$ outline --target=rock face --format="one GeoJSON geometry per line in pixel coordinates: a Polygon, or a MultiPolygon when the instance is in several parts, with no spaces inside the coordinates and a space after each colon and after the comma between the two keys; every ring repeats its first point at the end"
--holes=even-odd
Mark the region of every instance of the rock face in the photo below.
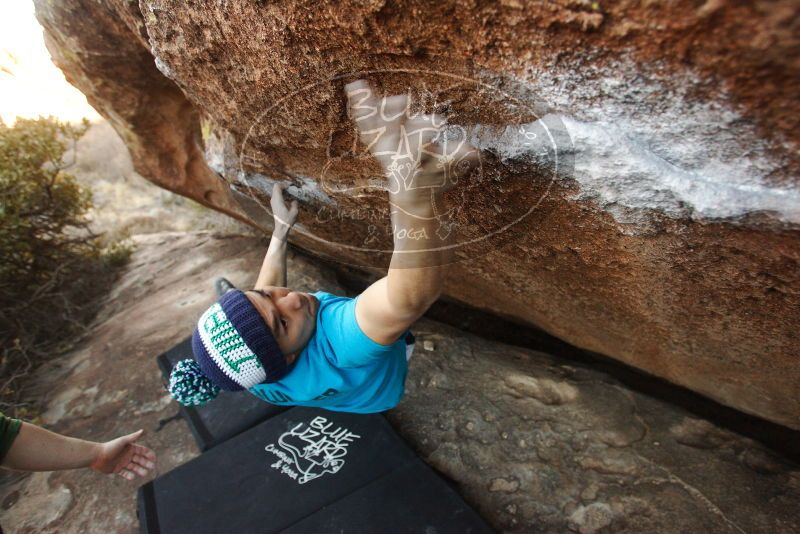
{"type": "MultiPolygon", "coordinates": [[[[419,455],[455,483],[466,499],[500,532],[676,532],[787,533],[800,531],[800,466],[760,444],[664,402],[631,390],[609,375],[581,364],[569,365],[549,355],[491,342],[425,319],[413,328],[419,342],[410,363],[404,400],[386,416],[419,455]]],[[[43,419],[50,428],[71,435],[92,439],[109,438],[140,427],[145,429],[144,442],[158,454],[157,476],[194,458],[198,452],[188,428],[164,389],[154,357],[187,336],[201,312],[214,301],[212,282],[222,272],[241,288],[255,280],[265,247],[262,239],[230,234],[171,232],[135,236],[137,247],[128,268],[103,307],[85,343],[38,377],[50,400],[43,419]]],[[[108,477],[85,471],[39,473],[0,487],[3,529],[13,533],[137,532],[135,484],[118,477],[108,477]]],[[[288,258],[289,283],[301,290],[319,289],[343,295],[335,275],[299,253],[288,258]]]]}
{"type": "Polygon", "coordinates": [[[447,113],[452,128],[461,128],[482,151],[480,170],[451,194],[461,241],[446,293],[485,310],[532,323],[578,346],[610,356],[753,414],[800,430],[800,211],[798,82],[800,78],[800,3],[648,2],[438,2],[222,2],[53,0],[35,2],[54,61],[124,138],[139,173],[158,184],[262,228],[269,226],[267,194],[278,180],[301,202],[301,224],[294,243],[317,254],[373,269],[386,265],[392,237],[375,165],[354,142],[341,89],[347,81],[364,76],[385,93],[411,91],[421,110],[447,113]]]}

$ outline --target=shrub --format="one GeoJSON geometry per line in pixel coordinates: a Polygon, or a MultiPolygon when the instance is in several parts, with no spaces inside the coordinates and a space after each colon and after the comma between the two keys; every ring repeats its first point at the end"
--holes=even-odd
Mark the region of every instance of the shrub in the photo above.
{"type": "Polygon", "coordinates": [[[104,250],[97,235],[89,230],[87,212],[91,207],[91,193],[66,171],[73,162],[64,162],[64,155],[86,130],[88,122],[78,126],[62,123],[52,117],[34,120],[19,119],[11,128],[0,121],[0,274],[0,402],[3,410],[18,415],[26,415],[25,410],[32,403],[24,397],[25,378],[41,363],[70,347],[85,329],[95,312],[99,299],[114,277],[114,268],[124,263],[131,249],[116,242],[104,250]]]}

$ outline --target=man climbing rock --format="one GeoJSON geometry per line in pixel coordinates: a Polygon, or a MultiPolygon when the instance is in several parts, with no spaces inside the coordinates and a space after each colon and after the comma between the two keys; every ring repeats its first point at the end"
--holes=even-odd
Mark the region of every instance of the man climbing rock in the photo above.
{"type": "Polygon", "coordinates": [[[186,405],[200,405],[214,398],[221,389],[233,391],[245,390],[273,404],[312,406],[338,411],[373,413],[395,407],[403,396],[408,359],[413,349],[413,338],[408,329],[440,295],[453,230],[444,201],[445,190],[453,184],[456,172],[463,173],[477,157],[477,151],[463,140],[455,142],[442,134],[442,117],[411,112],[410,100],[405,94],[378,99],[367,82],[360,80],[346,86],[349,112],[362,143],[382,165],[389,194],[394,249],[388,273],[353,300],[323,292],[307,294],[285,288],[287,237],[298,216],[297,202],[285,205],[280,184],[274,187],[271,203],[275,223],[272,238],[254,288],[248,291],[229,290],[199,318],[192,340],[194,359],[178,362],[170,376],[169,389],[174,398],[186,405]]]}

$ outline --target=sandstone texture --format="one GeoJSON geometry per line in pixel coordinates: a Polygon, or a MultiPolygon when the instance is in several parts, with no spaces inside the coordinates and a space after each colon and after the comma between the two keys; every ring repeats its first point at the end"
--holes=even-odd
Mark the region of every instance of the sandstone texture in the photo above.
{"type": "MultiPolygon", "coordinates": [[[[578,346],[607,355],[749,413],[800,430],[800,169],[797,84],[800,80],[800,1],[771,2],[525,1],[366,2],[115,0],[36,0],[37,14],[55,62],[122,136],[142,177],[263,229],[269,227],[268,194],[274,181],[283,182],[302,205],[295,245],[316,254],[374,270],[387,264],[392,235],[376,165],[355,142],[342,91],[344,83],[363,76],[384,93],[410,92],[421,110],[442,112],[482,150],[480,169],[450,194],[459,228],[458,262],[452,265],[447,295],[485,310],[535,325],[578,346]]],[[[575,514],[591,517],[605,512],[593,508],[575,514]]]]}
{"type": "MultiPolygon", "coordinates": [[[[456,488],[499,532],[678,532],[787,533],[800,531],[800,466],[756,442],[672,405],[628,389],[610,375],[539,352],[509,347],[424,319],[413,327],[420,342],[410,364],[406,396],[387,418],[423,459],[456,484],[456,488]]],[[[214,300],[212,282],[222,273],[241,286],[254,282],[266,245],[263,239],[233,234],[169,232],[135,236],[137,247],[129,266],[102,309],[85,343],[37,376],[49,401],[40,423],[67,434],[94,439],[108,438],[138,428],[145,428],[144,442],[159,455],[155,477],[193,458],[199,453],[187,426],[163,387],[154,357],[188,335],[199,314],[214,300]]],[[[0,522],[8,533],[137,533],[135,483],[86,471],[35,474],[22,478],[6,478],[0,486],[0,522]]],[[[319,289],[344,294],[334,272],[317,267],[313,259],[292,252],[289,258],[289,282],[301,290],[319,289]]],[[[187,488],[187,500],[198,488],[187,488]]]]}

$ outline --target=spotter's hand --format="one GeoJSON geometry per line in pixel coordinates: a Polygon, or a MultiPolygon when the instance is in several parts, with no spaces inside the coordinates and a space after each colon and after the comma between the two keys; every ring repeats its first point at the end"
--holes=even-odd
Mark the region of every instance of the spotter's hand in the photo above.
{"type": "Polygon", "coordinates": [[[131,434],[117,438],[106,443],[98,444],[98,449],[96,457],[90,467],[99,472],[106,474],[118,474],[131,481],[137,476],[145,477],[155,467],[156,457],[155,453],[147,447],[135,443],[141,436],[144,431],[140,430],[131,434]]]}

